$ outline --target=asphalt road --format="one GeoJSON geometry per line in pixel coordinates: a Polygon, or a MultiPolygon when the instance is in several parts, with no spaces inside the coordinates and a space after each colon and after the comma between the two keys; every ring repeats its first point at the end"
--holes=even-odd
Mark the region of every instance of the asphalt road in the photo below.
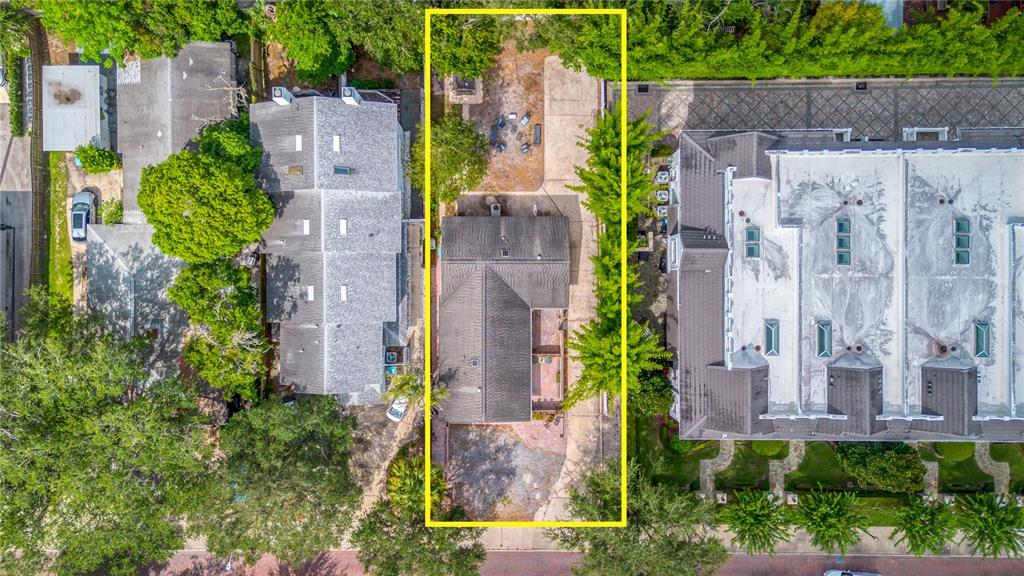
{"type": "Polygon", "coordinates": [[[14,227],[0,231],[0,307],[8,321],[14,319],[16,327],[21,326],[17,311],[27,300],[23,293],[29,284],[32,213],[31,181],[29,173],[29,140],[25,138],[12,138],[8,120],[9,104],[3,103],[0,107],[0,225],[14,227]],[[15,307],[12,313],[12,301],[15,307]]]}

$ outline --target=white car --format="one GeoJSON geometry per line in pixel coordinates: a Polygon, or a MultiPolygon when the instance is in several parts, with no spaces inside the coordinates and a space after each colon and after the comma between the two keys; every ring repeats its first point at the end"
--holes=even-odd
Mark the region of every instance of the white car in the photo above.
{"type": "Polygon", "coordinates": [[[86,241],[87,228],[91,221],[92,217],[92,212],[95,202],[95,194],[88,190],[83,190],[74,195],[70,214],[71,218],[71,236],[74,241],[86,241]]]}
{"type": "Polygon", "coordinates": [[[880,574],[874,573],[853,571],[834,569],[824,572],[823,576],[881,576],[880,574]]]}
{"type": "Polygon", "coordinates": [[[398,397],[389,404],[386,414],[389,419],[395,422],[400,422],[404,417],[408,409],[409,402],[407,397],[398,397]]]}

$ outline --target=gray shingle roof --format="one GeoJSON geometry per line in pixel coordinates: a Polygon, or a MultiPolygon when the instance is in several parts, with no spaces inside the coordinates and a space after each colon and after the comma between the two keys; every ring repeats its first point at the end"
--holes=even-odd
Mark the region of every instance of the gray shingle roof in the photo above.
{"type": "Polygon", "coordinates": [[[503,422],[524,421],[531,419],[531,364],[532,360],[531,309],[542,308],[567,309],[569,280],[568,220],[563,217],[518,218],[514,217],[451,217],[442,219],[441,297],[439,315],[439,379],[449,387],[449,397],[445,403],[446,419],[454,423],[503,422]]]}
{"type": "Polygon", "coordinates": [[[141,216],[133,211],[138,210],[137,196],[141,173],[144,167],[161,162],[171,154],[180,150],[201,131],[206,124],[232,116],[235,108],[231,87],[235,86],[235,58],[228,43],[193,42],[185,46],[174,60],[163,57],[142,61],[140,67],[140,81],[136,83],[120,83],[117,88],[118,151],[122,154],[125,217],[141,216]]]}
{"type": "Polygon", "coordinates": [[[345,404],[378,404],[384,388],[384,346],[404,344],[407,325],[407,276],[406,239],[402,222],[407,210],[401,159],[403,134],[397,122],[397,109],[393,103],[364,101],[356,107],[329,97],[296,98],[287,107],[269,101],[250,106],[251,137],[265,152],[259,175],[274,202],[277,216],[264,237],[268,258],[267,319],[280,324],[278,346],[281,359],[281,381],[304,393],[336,395],[345,404]],[[334,174],[334,165],[350,168],[350,174],[334,174]],[[301,150],[297,150],[296,136],[301,137],[301,150]]]}
{"type": "Polygon", "coordinates": [[[177,374],[182,345],[182,339],[188,326],[188,316],[175,304],[167,300],[166,294],[183,265],[182,261],[165,255],[151,243],[152,229],[149,225],[90,225],[88,232],[87,263],[87,305],[90,312],[99,315],[108,326],[126,339],[141,335],[152,329],[159,331],[149,351],[146,364],[155,379],[171,377],[177,374]]]}

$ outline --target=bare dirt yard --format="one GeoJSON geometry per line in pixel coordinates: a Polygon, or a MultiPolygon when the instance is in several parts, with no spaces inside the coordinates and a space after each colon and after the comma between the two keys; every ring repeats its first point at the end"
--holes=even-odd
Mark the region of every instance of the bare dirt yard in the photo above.
{"type": "Polygon", "coordinates": [[[561,419],[551,422],[535,421],[505,425],[450,425],[449,432],[448,478],[453,499],[465,508],[468,518],[475,520],[532,521],[539,510],[548,503],[563,465],[566,446],[561,419]]]}
{"type": "Polygon", "coordinates": [[[503,47],[493,68],[485,75],[483,83],[483,102],[479,104],[467,104],[463,106],[463,115],[475,124],[480,132],[489,137],[496,129],[496,143],[506,145],[503,153],[491,146],[488,174],[478,189],[482,191],[534,191],[541,187],[544,177],[544,63],[550,52],[544,49],[532,52],[518,52],[515,41],[508,41],[503,47]],[[542,141],[541,146],[534,146],[535,125],[541,125],[542,141]],[[530,150],[524,154],[519,148],[528,143],[530,150]],[[500,117],[506,122],[504,127],[496,126],[500,117]],[[516,113],[515,119],[509,119],[509,113],[516,113]],[[525,125],[520,121],[527,115],[528,119],[525,125]]]}

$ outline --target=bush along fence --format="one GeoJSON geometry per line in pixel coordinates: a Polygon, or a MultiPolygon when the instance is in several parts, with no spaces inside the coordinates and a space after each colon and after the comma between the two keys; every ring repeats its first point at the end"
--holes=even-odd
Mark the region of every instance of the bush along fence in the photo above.
{"type": "MultiPolygon", "coordinates": [[[[1024,16],[1016,7],[989,26],[985,24],[987,2],[952,3],[951,9],[940,14],[932,10],[910,15],[907,22],[899,31],[888,26],[879,4],[855,1],[814,3],[807,1],[758,2],[747,0],[722,2],[685,1],[628,3],[628,68],[630,80],[705,79],[749,79],[776,78],[914,76],[1020,76],[1024,71],[1024,16]]],[[[607,46],[607,39],[617,37],[617,20],[563,16],[540,19],[532,43],[549,47],[574,69],[584,66],[590,74],[609,80],[619,78],[619,46],[607,46]]]]}
{"type": "MultiPolygon", "coordinates": [[[[616,396],[620,391],[621,357],[621,266],[620,238],[623,224],[627,226],[626,238],[636,237],[635,223],[640,215],[649,214],[655,186],[646,171],[646,160],[658,136],[644,117],[627,122],[626,195],[626,218],[624,223],[620,215],[621,137],[620,115],[616,113],[603,116],[590,131],[585,146],[590,153],[587,165],[575,168],[582,184],[572,188],[586,196],[582,203],[599,221],[603,230],[598,240],[598,254],[592,257],[597,316],[574,334],[569,346],[583,366],[579,379],[567,392],[563,409],[603,392],[616,396]]],[[[667,413],[672,398],[670,384],[661,376],[668,354],[656,334],[632,318],[627,318],[626,348],[627,352],[627,382],[632,410],[640,409],[646,413],[667,413]]],[[[626,277],[627,308],[637,304],[641,298],[639,277],[633,265],[627,264],[626,277]]],[[[628,255],[637,246],[631,241],[625,248],[628,255]]]]}
{"type": "Polygon", "coordinates": [[[23,114],[23,66],[21,57],[8,57],[4,64],[4,72],[8,83],[7,88],[10,102],[9,107],[9,122],[12,135],[16,137],[25,135],[25,128],[23,114]]]}

